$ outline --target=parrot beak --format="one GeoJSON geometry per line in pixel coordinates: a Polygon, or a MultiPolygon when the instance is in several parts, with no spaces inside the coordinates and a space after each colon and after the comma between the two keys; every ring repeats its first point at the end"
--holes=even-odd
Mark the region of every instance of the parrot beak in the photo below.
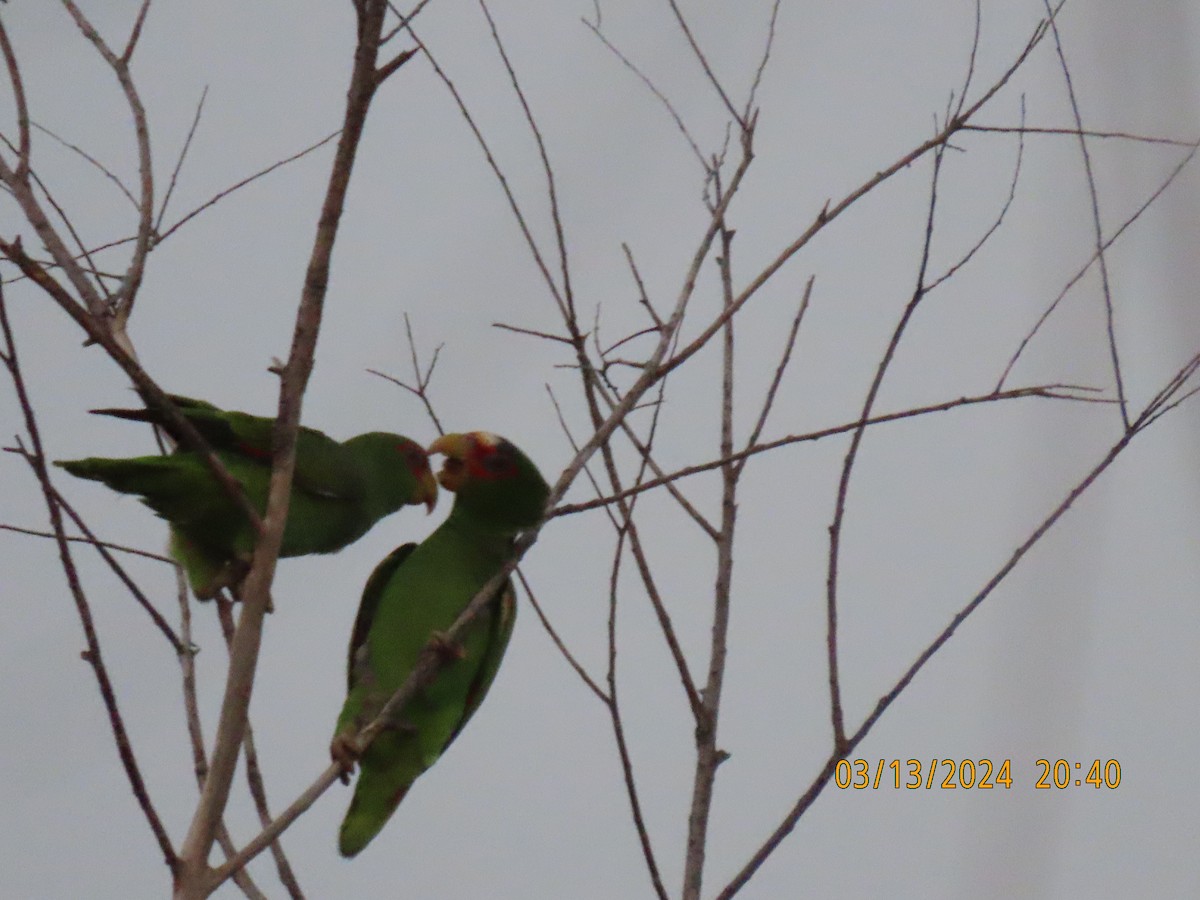
{"type": "Polygon", "coordinates": [[[436,505],[438,497],[438,484],[431,470],[426,468],[420,477],[416,500],[423,503],[427,509],[427,514],[431,514],[436,505]]]}
{"type": "Polygon", "coordinates": [[[431,455],[440,453],[446,457],[441,469],[438,473],[437,480],[444,489],[455,493],[462,485],[466,476],[466,458],[470,451],[473,437],[469,434],[452,433],[443,435],[432,442],[426,451],[431,455]]]}

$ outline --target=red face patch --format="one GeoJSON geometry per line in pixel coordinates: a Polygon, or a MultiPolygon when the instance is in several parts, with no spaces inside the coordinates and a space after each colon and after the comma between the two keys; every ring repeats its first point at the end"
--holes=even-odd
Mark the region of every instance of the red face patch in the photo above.
{"type": "Polygon", "coordinates": [[[488,481],[513,477],[517,474],[517,467],[511,451],[511,446],[504,441],[492,443],[485,442],[472,438],[466,461],[470,478],[488,481]]]}
{"type": "Polygon", "coordinates": [[[397,444],[397,448],[403,457],[413,474],[419,477],[429,471],[429,465],[428,458],[424,450],[414,442],[406,441],[397,444]]]}

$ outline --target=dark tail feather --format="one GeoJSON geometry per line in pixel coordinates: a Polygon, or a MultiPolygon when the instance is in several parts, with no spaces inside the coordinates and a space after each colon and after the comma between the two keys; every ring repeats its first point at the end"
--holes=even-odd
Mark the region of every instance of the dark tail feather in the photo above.
{"type": "Polygon", "coordinates": [[[89,410],[91,414],[101,415],[134,421],[151,422],[157,422],[158,418],[156,414],[145,408],[141,409],[100,408],[89,410]]]}

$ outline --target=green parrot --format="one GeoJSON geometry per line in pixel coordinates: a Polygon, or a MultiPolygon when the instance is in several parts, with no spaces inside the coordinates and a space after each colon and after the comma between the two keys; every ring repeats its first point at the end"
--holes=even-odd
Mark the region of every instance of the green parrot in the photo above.
{"type": "MultiPolygon", "coordinates": [[[[364,535],[376,522],[407,504],[424,503],[431,512],[437,497],[437,487],[424,448],[406,437],[378,432],[362,434],[340,443],[318,431],[302,426],[297,433],[295,470],[280,557],[336,552],[364,535]]],[[[179,446],[172,454],[121,459],[93,458],[55,462],[73,475],[102,482],[118,492],[140,495],[144,503],[171,524],[171,553],[183,565],[197,598],[210,599],[222,588],[231,588],[235,593],[250,564],[256,532],[213,475],[200,455],[184,448],[159,410],[100,409],[93,413],[158,424],[169,433],[179,446]]],[[[203,401],[172,395],[181,413],[204,437],[260,515],[265,509],[270,477],[272,419],[222,409],[203,401]]]]}
{"type": "Polygon", "coordinates": [[[369,723],[410,674],[426,644],[449,628],[473,597],[510,557],[515,534],[540,522],[550,489],[532,462],[509,441],[487,432],[445,435],[432,443],[428,452],[447,456],[438,478],[443,488],[456,494],[451,514],[423,543],[401,545],[376,567],[365,587],[349,645],[348,693],[331,747],[331,756],[349,772],[357,760],[361,769],[354,794],[339,833],[339,850],[346,858],[357,855],[383,827],[416,778],[439,758],[480,705],[497,672],[511,634],[516,611],[511,579],[502,587],[464,635],[448,666],[402,710],[397,721],[379,733],[358,759],[353,740],[359,729],[369,723]]]}

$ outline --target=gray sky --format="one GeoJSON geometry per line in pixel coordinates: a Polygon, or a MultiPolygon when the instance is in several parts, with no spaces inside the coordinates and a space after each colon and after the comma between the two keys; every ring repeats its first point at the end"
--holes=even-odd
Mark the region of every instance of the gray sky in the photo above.
{"type": "MultiPolygon", "coordinates": [[[[1200,895],[1200,816],[1193,798],[1200,668],[1198,412],[1193,402],[1144,433],[952,638],[857,750],[866,760],[1012,760],[1011,790],[840,790],[831,785],[740,897],[1100,897],[1200,895]],[[1120,761],[1120,787],[1034,790],[1038,760],[1120,761]]],[[[553,332],[558,316],[467,127],[426,61],[415,59],[385,87],[371,115],[340,237],[304,422],[339,437],[387,428],[426,442],[435,435],[417,402],[364,369],[408,375],[402,316],[408,313],[424,353],[443,343],[432,397],[448,429],[494,429],[521,445],[553,481],[571,454],[543,385],[551,384],[578,435],[587,421],[564,347],[492,329],[496,321],[553,332]]],[[[334,837],[350,791],[335,786],[284,837],[307,896],[607,898],[650,896],[605,710],[571,672],[525,605],[494,691],[452,751],[419,781],[380,837],[352,863],[337,857],[334,837]]],[[[851,488],[841,564],[841,646],[847,720],[851,728],[1119,436],[1112,406],[1029,399],[921,417],[868,432],[851,488]]],[[[166,896],[170,882],[118,762],[52,543],[0,531],[0,699],[6,725],[0,737],[0,895],[17,898],[166,896]]],[[[760,89],[756,162],[733,209],[735,281],[743,285],[820,211],[928,137],[967,68],[974,4],[928,0],[919,3],[783,4],[774,52],[760,89]]],[[[705,892],[709,897],[746,862],[818,771],[830,746],[823,617],[827,535],[846,439],[835,438],[758,457],[746,470],[739,519],[727,690],[705,892]]],[[[579,303],[607,343],[646,325],[620,245],[627,242],[658,308],[671,305],[704,224],[700,167],[662,106],[580,22],[593,3],[537,3],[493,10],[554,162],[579,303]]],[[[133,65],[149,111],[160,196],[205,85],[206,110],[166,221],[338,127],[353,25],[349,4],[220,3],[155,6],[133,65]]],[[[324,150],[229,197],[156,250],[130,328],[143,365],[165,388],[264,414],[276,401],[270,358],[285,355],[330,153],[324,150]]],[[[738,324],[738,434],[747,435],[808,276],[816,287],[766,438],[852,421],[916,276],[932,166],[925,158],[870,195],[804,250],[747,307],[738,324]]],[[[995,238],[919,309],[879,396],[882,412],[989,391],[1023,336],[1094,249],[1090,202],[1075,138],[1028,136],[1014,204],[995,238]]],[[[337,556],[281,563],[251,711],[273,808],[283,807],[321,771],[342,697],[345,642],[365,575],[398,542],[424,537],[449,507],[447,497],[431,519],[407,509],[337,556]]],[[[1059,23],[1086,127],[1196,140],[1200,14],[1182,2],[1068,2],[1059,23]]],[[[1113,247],[1108,262],[1126,390],[1135,411],[1200,347],[1200,177],[1192,167],[1113,247]]],[[[678,895],[693,761],[688,710],[647,601],[627,564],[620,594],[619,677],[633,759],[655,849],[672,896],[678,895]]],[[[196,799],[173,654],[92,553],[78,559],[139,761],[172,837],[181,842],[196,799]]],[[[5,291],[52,458],[151,453],[149,432],[85,412],[132,401],[124,378],[43,295],[17,284],[5,291]]],[[[133,181],[129,120],[111,78],[54,3],[4,7],[36,120],[133,181]]],[[[552,236],[537,155],[476,4],[438,0],[420,18],[420,33],[461,90],[547,249],[552,236]]],[[[523,566],[563,638],[596,678],[604,675],[612,529],[595,511],[549,526],[523,566]]],[[[670,97],[705,154],[720,151],[727,116],[663,4],[602,4],[604,33],[670,97]]],[[[1018,143],[1012,135],[962,134],[946,159],[930,271],[944,271],[987,230],[1007,195],[1018,143]]],[[[706,669],[713,574],[712,546],[662,493],[642,502],[652,560],[694,671],[706,669]]],[[[1067,297],[1014,369],[1009,384],[1072,383],[1113,390],[1099,277],[1093,269],[1067,297]]],[[[712,458],[718,442],[716,347],[671,382],[658,451],[667,470],[712,458]]],[[[1105,234],[1121,226],[1185,155],[1180,147],[1097,139],[1090,143],[1105,234]]],[[[86,163],[39,132],[34,161],[89,242],[129,233],[130,204],[86,163]]],[[[741,105],[765,41],[769,2],[683,5],[715,69],[741,105]]],[[[1050,38],[978,121],[1029,125],[1071,126],[1071,109],[1050,38]]],[[[105,539],[159,550],[163,527],[135,500],[62,476],[55,481],[105,539]]],[[[972,96],[994,82],[1029,37],[1042,3],[986,1],[972,96]]],[[[210,608],[196,611],[206,737],[214,730],[226,659],[210,608]]],[[[23,463],[5,454],[0,523],[43,528],[46,514],[23,463]]],[[[134,559],[127,564],[169,617],[177,616],[167,567],[134,559]]],[[[105,35],[124,35],[138,4],[126,1],[88,9],[105,35]]],[[[256,831],[240,775],[227,821],[240,844],[256,831]]],[[[713,264],[708,264],[687,335],[720,308],[713,264]]],[[[717,514],[718,481],[703,475],[680,483],[702,510],[717,514]]],[[[4,444],[22,427],[6,380],[0,399],[4,444]]],[[[266,858],[251,870],[269,896],[282,896],[266,858]]],[[[0,234],[20,231],[13,203],[0,200],[0,234]]],[[[0,127],[13,136],[11,92],[3,90],[0,127]]]]}

